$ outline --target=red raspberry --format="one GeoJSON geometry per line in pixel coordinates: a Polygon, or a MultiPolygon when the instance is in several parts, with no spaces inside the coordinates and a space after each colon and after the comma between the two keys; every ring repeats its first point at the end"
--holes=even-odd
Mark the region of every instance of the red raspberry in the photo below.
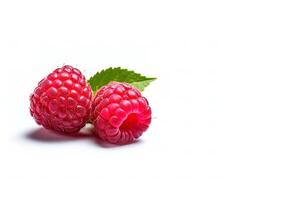
{"type": "Polygon", "coordinates": [[[94,99],[92,106],[92,120],[95,127],[96,131],[100,138],[108,142],[116,144],[124,144],[133,142],[136,139],[141,136],[143,132],[147,130],[151,122],[151,109],[148,104],[148,101],[141,94],[139,90],[132,86],[126,83],[112,82],[107,85],[101,88],[97,93],[94,99]]]}
{"type": "Polygon", "coordinates": [[[41,80],[30,97],[30,112],[37,123],[45,127],[45,128],[54,130],[65,133],[73,133],[79,131],[85,124],[89,117],[91,105],[92,92],[90,87],[86,82],[85,78],[78,69],[68,65],[56,69],[45,78],[41,80]]]}

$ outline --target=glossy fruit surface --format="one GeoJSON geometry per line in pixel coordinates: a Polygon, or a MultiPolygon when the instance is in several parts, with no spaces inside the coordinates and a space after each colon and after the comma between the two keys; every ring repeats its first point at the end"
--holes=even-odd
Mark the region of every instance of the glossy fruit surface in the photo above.
{"type": "Polygon", "coordinates": [[[30,97],[30,112],[36,122],[46,128],[65,133],[73,133],[79,131],[86,123],[89,118],[92,101],[92,92],[90,86],[86,83],[86,79],[79,70],[68,65],[58,68],[48,75],[48,76],[41,80],[30,97]]]}
{"type": "Polygon", "coordinates": [[[93,101],[91,117],[97,134],[100,138],[108,142],[116,144],[125,144],[130,143],[141,136],[143,132],[147,130],[151,122],[151,110],[145,97],[142,96],[139,90],[132,86],[126,83],[112,82],[107,85],[102,87],[97,93],[93,101]]]}

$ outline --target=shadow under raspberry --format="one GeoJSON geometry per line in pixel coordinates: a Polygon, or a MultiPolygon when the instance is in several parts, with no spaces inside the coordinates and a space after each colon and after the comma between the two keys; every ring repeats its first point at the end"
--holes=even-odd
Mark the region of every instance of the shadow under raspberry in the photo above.
{"type": "Polygon", "coordinates": [[[91,142],[99,147],[106,148],[121,148],[131,146],[139,145],[143,143],[143,140],[139,139],[131,143],[122,145],[111,144],[105,141],[104,141],[97,137],[93,134],[94,128],[91,124],[88,124],[77,133],[69,134],[64,134],[54,131],[46,129],[42,127],[33,130],[26,133],[25,136],[26,139],[37,142],[51,143],[62,142],[68,142],[82,140],[90,140],[91,142]]]}
{"type": "Polygon", "coordinates": [[[92,128],[90,127],[85,127],[78,132],[79,133],[68,134],[64,134],[54,131],[50,130],[40,127],[40,128],[33,130],[27,133],[25,136],[27,139],[40,142],[64,142],[69,141],[80,140],[84,138],[91,137],[92,135],[92,128]]]}

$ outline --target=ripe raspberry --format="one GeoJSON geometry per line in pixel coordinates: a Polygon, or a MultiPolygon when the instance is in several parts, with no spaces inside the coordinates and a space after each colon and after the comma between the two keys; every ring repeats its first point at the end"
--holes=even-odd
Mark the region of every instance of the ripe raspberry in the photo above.
{"type": "Polygon", "coordinates": [[[48,76],[41,80],[30,97],[30,112],[37,123],[45,127],[45,128],[54,130],[65,133],[73,133],[79,131],[85,124],[89,117],[91,105],[92,92],[90,87],[86,82],[85,78],[78,69],[68,65],[58,68],[48,75],[48,76]]]}
{"type": "Polygon", "coordinates": [[[108,142],[116,144],[124,144],[133,142],[136,139],[141,136],[143,132],[147,130],[151,122],[151,109],[148,104],[148,101],[141,94],[139,90],[132,86],[126,83],[112,82],[107,85],[101,88],[97,93],[94,99],[92,106],[92,112],[91,117],[97,133],[99,137],[108,142]]]}

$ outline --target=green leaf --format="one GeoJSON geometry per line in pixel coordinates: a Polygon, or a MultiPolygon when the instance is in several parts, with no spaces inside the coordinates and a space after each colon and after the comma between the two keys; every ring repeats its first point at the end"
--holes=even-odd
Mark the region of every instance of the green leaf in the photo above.
{"type": "Polygon", "coordinates": [[[150,78],[142,75],[133,71],[129,70],[119,67],[114,68],[110,67],[110,68],[103,70],[100,72],[98,72],[87,81],[90,85],[94,93],[96,93],[98,89],[112,81],[125,82],[130,84],[136,87],[141,91],[143,91],[150,83],[156,79],[157,78],[150,78]]]}

